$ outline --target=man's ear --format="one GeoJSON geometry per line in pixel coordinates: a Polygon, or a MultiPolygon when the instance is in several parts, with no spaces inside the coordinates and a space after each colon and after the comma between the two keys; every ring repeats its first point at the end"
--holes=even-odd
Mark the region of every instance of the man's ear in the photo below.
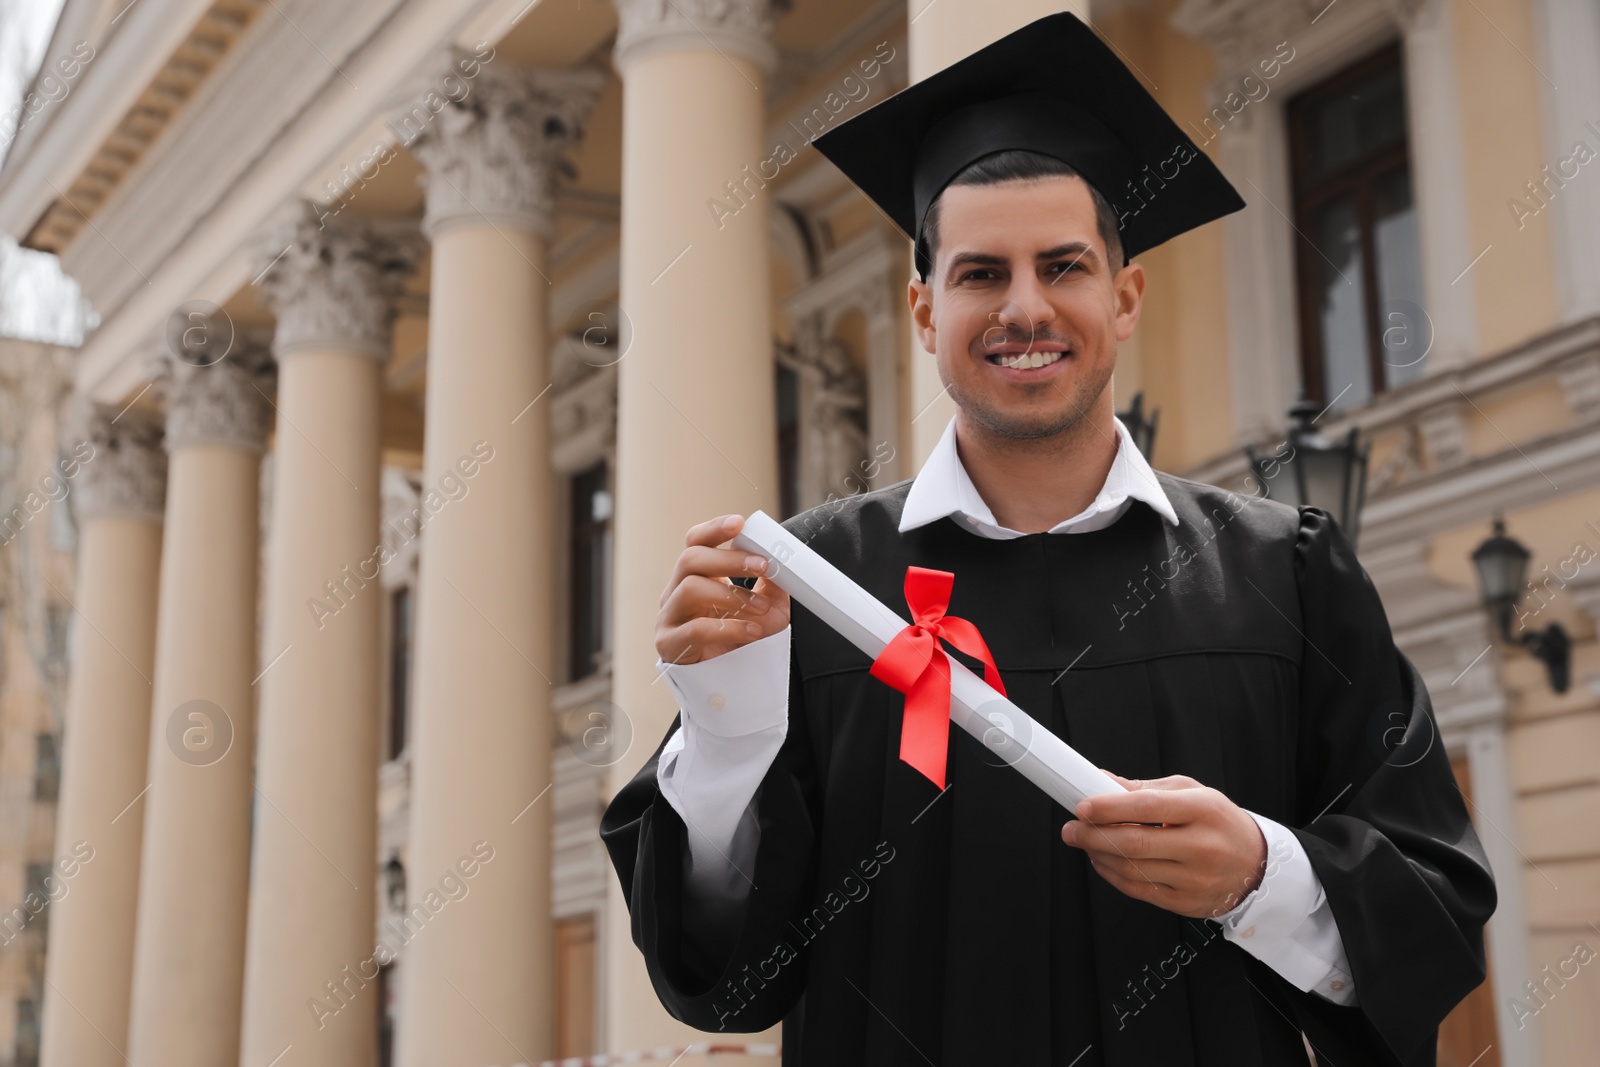
{"type": "Polygon", "coordinates": [[[908,301],[911,313],[913,330],[919,342],[927,353],[936,355],[936,327],[933,322],[932,295],[932,285],[913,276],[908,285],[908,301]]]}
{"type": "Polygon", "coordinates": [[[1142,265],[1136,262],[1129,262],[1118,271],[1113,280],[1116,337],[1118,341],[1128,340],[1137,326],[1142,308],[1142,300],[1146,280],[1142,265]]]}

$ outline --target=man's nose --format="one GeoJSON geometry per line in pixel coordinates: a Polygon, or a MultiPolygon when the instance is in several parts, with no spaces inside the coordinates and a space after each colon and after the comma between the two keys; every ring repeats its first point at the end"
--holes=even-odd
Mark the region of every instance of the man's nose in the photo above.
{"type": "Polygon", "coordinates": [[[1008,289],[1005,303],[999,314],[1000,323],[1010,329],[1014,329],[1030,335],[1052,321],[1054,317],[1054,307],[1050,300],[1049,286],[1030,273],[1026,276],[1016,278],[1008,289]]]}

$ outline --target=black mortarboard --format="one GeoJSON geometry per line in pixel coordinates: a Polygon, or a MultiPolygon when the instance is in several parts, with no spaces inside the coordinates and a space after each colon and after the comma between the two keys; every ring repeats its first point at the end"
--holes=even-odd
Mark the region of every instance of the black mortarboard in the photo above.
{"type": "Polygon", "coordinates": [[[1065,12],[1043,17],[904,90],[818,137],[813,143],[917,245],[918,269],[925,277],[928,270],[920,230],[928,208],[957,173],[983,156],[1009,149],[1026,149],[1056,158],[1080,173],[1116,209],[1125,259],[1246,205],[1235,189],[1175,123],[1106,44],[1076,16],[1065,12]]]}

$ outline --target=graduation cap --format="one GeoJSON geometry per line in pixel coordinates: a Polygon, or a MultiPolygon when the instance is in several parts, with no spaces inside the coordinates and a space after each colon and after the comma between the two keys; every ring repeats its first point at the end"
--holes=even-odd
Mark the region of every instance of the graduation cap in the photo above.
{"type": "Polygon", "coordinates": [[[1116,209],[1124,259],[1245,206],[1237,191],[1175,123],[1106,44],[1076,16],[1065,12],[1043,17],[904,90],[818,137],[813,143],[916,244],[918,270],[925,279],[930,268],[921,230],[928,208],[959,171],[986,155],[1019,148],[1052,157],[1072,167],[1116,209]]]}

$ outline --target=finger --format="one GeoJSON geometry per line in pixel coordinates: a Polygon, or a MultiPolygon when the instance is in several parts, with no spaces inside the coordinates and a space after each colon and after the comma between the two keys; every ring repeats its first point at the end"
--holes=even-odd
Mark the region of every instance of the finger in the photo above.
{"type": "Polygon", "coordinates": [[[789,624],[791,617],[791,599],[787,591],[775,583],[761,577],[750,592],[768,598],[769,607],[760,620],[768,633],[773,633],[789,624]]]}
{"type": "Polygon", "coordinates": [[[1203,788],[1202,784],[1189,776],[1181,775],[1170,775],[1159,778],[1140,780],[1140,788],[1148,790],[1160,790],[1175,791],[1179,790],[1203,788]]]}
{"type": "Polygon", "coordinates": [[[736,586],[723,579],[689,575],[682,580],[667,599],[658,618],[658,626],[673,627],[702,616],[725,617],[736,616],[742,619],[752,619],[770,610],[772,606],[771,597],[736,586]]]}
{"type": "Polygon", "coordinates": [[[1185,775],[1172,775],[1154,779],[1129,779],[1108,770],[1100,769],[1119,784],[1130,790],[1150,789],[1171,791],[1179,789],[1202,788],[1201,783],[1185,775]]]}
{"type": "Polygon", "coordinates": [[[1114,888],[1125,895],[1135,899],[1157,904],[1172,892],[1169,888],[1143,879],[1126,877],[1092,860],[1091,865],[1097,874],[1114,888]]]}
{"type": "Polygon", "coordinates": [[[686,535],[684,547],[719,545],[736,536],[743,524],[743,517],[736,514],[722,516],[693,526],[686,535]]]}
{"type": "Polygon", "coordinates": [[[710,577],[746,577],[763,575],[768,567],[766,561],[762,556],[733,549],[726,549],[704,546],[692,546],[685,549],[679,557],[662,598],[663,605],[685,577],[692,574],[710,577]]]}
{"type": "Polygon", "coordinates": [[[1134,822],[1178,824],[1189,822],[1203,811],[1203,790],[1190,786],[1175,788],[1168,785],[1157,785],[1167,780],[1143,781],[1141,788],[1127,792],[1100,794],[1081,801],[1075,810],[1079,818],[1097,823],[1134,822]]]}
{"type": "Polygon", "coordinates": [[[1190,879],[1182,865],[1167,860],[1146,860],[1136,861],[1112,854],[1089,852],[1088,857],[1093,865],[1103,872],[1108,872],[1130,882],[1144,882],[1167,889],[1183,891],[1187,888],[1190,879]]]}
{"type": "Polygon", "coordinates": [[[1173,840],[1171,831],[1135,824],[1099,825],[1077,820],[1063,827],[1063,838],[1067,843],[1091,852],[1099,852],[1136,860],[1157,859],[1180,859],[1182,842],[1173,840]]]}
{"type": "Polygon", "coordinates": [[[781,610],[787,616],[790,609],[790,594],[778,584],[764,576],[758,578],[751,591],[769,598],[775,610],[781,610]]]}
{"type": "Polygon", "coordinates": [[[725,618],[705,617],[696,618],[660,633],[657,643],[657,651],[662,660],[669,663],[680,664],[700,662],[728,652],[769,635],[760,623],[743,620],[730,616],[725,618]]]}

